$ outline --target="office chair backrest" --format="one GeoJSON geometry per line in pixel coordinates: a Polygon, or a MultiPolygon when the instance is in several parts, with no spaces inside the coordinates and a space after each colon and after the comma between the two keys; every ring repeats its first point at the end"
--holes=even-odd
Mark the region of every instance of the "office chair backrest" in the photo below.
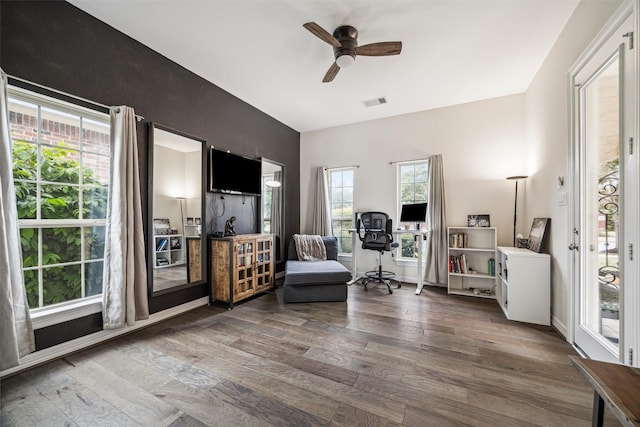
{"type": "Polygon", "coordinates": [[[357,222],[357,231],[359,238],[362,242],[362,248],[381,251],[389,251],[391,243],[393,242],[392,229],[392,222],[386,213],[380,212],[363,212],[357,222]]]}

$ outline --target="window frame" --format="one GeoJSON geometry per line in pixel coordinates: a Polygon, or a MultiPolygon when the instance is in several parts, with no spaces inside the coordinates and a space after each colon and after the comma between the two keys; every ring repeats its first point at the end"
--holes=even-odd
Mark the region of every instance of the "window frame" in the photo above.
{"type": "MultiPolygon", "coordinates": [[[[350,252],[342,252],[341,238],[342,239],[346,238],[341,235],[336,235],[336,232],[333,228],[334,220],[343,221],[350,221],[350,225],[346,230],[353,230],[355,227],[354,220],[355,222],[355,205],[354,201],[355,191],[355,172],[358,167],[352,166],[345,167],[327,168],[327,179],[328,183],[330,220],[332,227],[332,235],[338,238],[338,257],[352,257],[354,248],[352,247],[350,252]],[[333,215],[333,190],[332,177],[334,172],[344,172],[349,170],[352,174],[352,184],[351,188],[352,194],[351,207],[352,213],[349,218],[344,217],[334,218],[333,215]]],[[[353,242],[352,232],[350,232],[350,236],[348,238],[353,242]]],[[[339,188],[350,188],[343,185],[339,188]]]]}
{"type": "Polygon", "coordinates": [[[263,194],[260,204],[261,205],[260,214],[261,232],[264,233],[271,234],[271,208],[272,198],[269,199],[269,205],[267,210],[266,201],[267,203],[265,194],[267,194],[266,189],[269,188],[266,183],[269,181],[274,179],[274,173],[261,175],[261,186],[263,194]],[[269,224],[269,229],[267,232],[265,229],[265,224],[267,221],[269,224]]]}
{"type": "MultiPolygon", "coordinates": [[[[78,218],[54,219],[41,219],[41,186],[49,184],[58,185],[65,183],[47,181],[42,179],[40,157],[37,164],[37,177],[25,181],[34,183],[38,187],[36,199],[36,219],[18,219],[18,229],[33,229],[38,231],[38,260],[36,266],[22,267],[22,271],[38,271],[38,307],[30,308],[34,329],[37,329],[101,312],[102,308],[102,293],[86,296],[87,284],[85,277],[85,267],[91,263],[104,262],[104,254],[98,258],[93,258],[87,254],[85,232],[93,227],[106,227],[107,222],[106,218],[83,218],[84,195],[86,189],[99,188],[99,186],[85,183],[81,172],[78,178],[78,183],[71,183],[67,185],[78,189],[78,203],[79,213],[78,218]],[[43,305],[43,268],[78,265],[81,277],[80,287],[81,297],[47,305],[43,305]],[[80,254],[78,260],[43,265],[42,254],[42,234],[44,229],[55,229],[58,228],[78,228],[81,237],[79,250],[80,254]]],[[[111,134],[109,114],[63,100],[31,90],[9,84],[7,90],[9,101],[14,102],[31,104],[37,107],[37,136],[27,143],[35,145],[39,158],[41,147],[61,147],[61,146],[41,140],[42,131],[43,109],[49,114],[78,117],[78,124],[81,130],[94,126],[83,126],[92,122],[96,125],[104,126],[106,133],[111,134]]],[[[98,164],[111,168],[111,152],[106,153],[88,149],[81,143],[69,150],[77,151],[79,165],[83,165],[85,155],[103,158],[98,164]]],[[[84,137],[79,137],[79,141],[84,141],[84,137]]],[[[12,125],[9,121],[10,131],[12,125]]]]}
{"type": "MultiPolygon", "coordinates": [[[[405,224],[400,222],[401,210],[402,205],[406,203],[418,203],[428,201],[429,193],[429,168],[428,159],[419,159],[409,161],[397,162],[396,166],[396,188],[397,194],[396,213],[398,220],[398,227],[405,224]],[[426,176],[424,200],[418,199],[414,196],[411,201],[402,201],[402,167],[410,165],[424,165],[426,169],[426,176]]],[[[402,255],[402,240],[409,238],[414,239],[414,234],[401,234],[396,234],[398,240],[399,246],[396,250],[396,256],[395,258],[398,263],[417,263],[417,253],[415,257],[407,257],[402,255]]],[[[430,227],[430,219],[427,211],[427,217],[425,218],[425,222],[422,228],[428,230],[430,227]]],[[[417,183],[414,178],[413,184],[417,183]]]]}

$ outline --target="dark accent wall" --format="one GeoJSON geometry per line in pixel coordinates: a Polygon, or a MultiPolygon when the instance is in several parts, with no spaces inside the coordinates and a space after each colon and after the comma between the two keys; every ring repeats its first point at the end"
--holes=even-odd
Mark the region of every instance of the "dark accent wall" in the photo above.
{"type": "MultiPolygon", "coordinates": [[[[138,138],[143,207],[146,213],[148,122],[155,122],[206,140],[208,147],[214,146],[250,157],[264,157],[283,164],[285,168],[285,239],[299,230],[299,133],[218,87],[68,3],[61,1],[4,1],[0,2],[0,65],[5,73],[106,105],[127,105],[133,107],[138,115],[144,116],[144,122],[138,124],[138,138]]],[[[196,289],[190,288],[152,298],[150,302],[150,311],[155,312],[209,294],[205,285],[196,289]]],[[[77,337],[77,333],[65,337],[66,330],[91,332],[95,330],[95,319],[86,318],[64,328],[49,328],[47,340],[42,339],[42,334],[37,334],[37,347],[42,348],[77,337]]],[[[207,194],[207,204],[214,202],[213,195],[207,194]]],[[[230,205],[242,204],[242,199],[230,201],[230,205]]],[[[216,223],[216,219],[206,217],[208,224],[216,223]]]]}

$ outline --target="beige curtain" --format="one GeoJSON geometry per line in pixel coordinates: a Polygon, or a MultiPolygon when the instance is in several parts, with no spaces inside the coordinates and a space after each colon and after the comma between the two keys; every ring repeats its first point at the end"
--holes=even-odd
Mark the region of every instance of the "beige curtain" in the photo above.
{"type": "Polygon", "coordinates": [[[427,243],[425,265],[425,281],[434,284],[447,284],[448,268],[447,254],[448,246],[446,223],[443,161],[441,155],[433,155],[428,160],[428,168],[429,174],[428,183],[429,187],[428,196],[428,206],[427,221],[430,226],[430,232],[427,237],[427,243]]]}
{"type": "Polygon", "coordinates": [[[134,109],[124,106],[111,109],[111,172],[107,218],[105,255],[104,264],[103,317],[104,329],[114,329],[133,325],[136,320],[149,318],[144,236],[142,222],[136,126],[136,119],[134,109]]]}
{"type": "Polygon", "coordinates": [[[314,203],[312,234],[323,236],[332,236],[332,229],[330,211],[330,204],[327,171],[325,167],[320,167],[317,169],[316,182],[316,197],[314,203]]]}
{"type": "Polygon", "coordinates": [[[21,357],[35,350],[35,340],[28,305],[22,269],[22,261],[15,190],[13,180],[12,146],[9,128],[7,90],[7,76],[0,70],[1,77],[0,110],[0,228],[0,371],[19,365],[21,357]]]}

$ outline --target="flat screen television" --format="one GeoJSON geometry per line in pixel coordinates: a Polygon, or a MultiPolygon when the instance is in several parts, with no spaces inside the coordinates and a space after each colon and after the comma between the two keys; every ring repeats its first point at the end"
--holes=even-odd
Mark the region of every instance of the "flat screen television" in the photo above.
{"type": "Polygon", "coordinates": [[[415,223],[416,229],[420,229],[420,223],[426,221],[427,203],[406,204],[402,204],[401,211],[400,220],[402,222],[408,222],[415,223]]]}
{"type": "Polygon", "coordinates": [[[261,195],[261,161],[258,159],[252,159],[217,149],[211,147],[209,155],[209,191],[214,192],[221,192],[234,194],[261,195]]]}

